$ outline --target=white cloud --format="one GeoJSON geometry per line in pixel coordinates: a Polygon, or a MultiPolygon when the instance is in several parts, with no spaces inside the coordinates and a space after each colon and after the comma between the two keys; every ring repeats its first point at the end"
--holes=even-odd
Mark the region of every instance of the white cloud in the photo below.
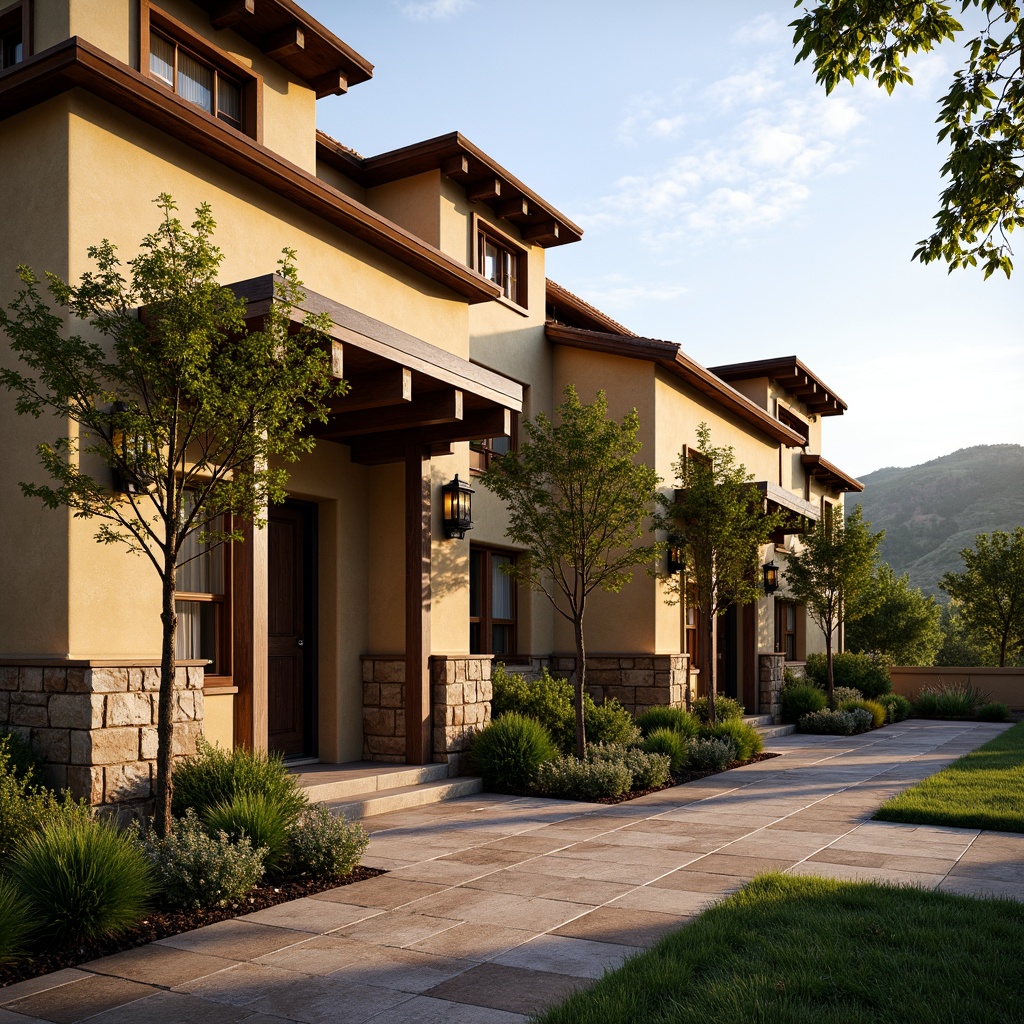
{"type": "Polygon", "coordinates": [[[475,5],[475,0],[417,0],[403,4],[401,10],[403,15],[414,21],[443,20],[459,14],[475,5]]]}
{"type": "Polygon", "coordinates": [[[734,32],[731,38],[732,42],[739,45],[745,45],[778,42],[785,34],[786,30],[782,23],[776,19],[774,15],[766,13],[758,16],[734,32]]]}
{"type": "Polygon", "coordinates": [[[600,308],[617,310],[631,307],[639,303],[662,302],[671,302],[687,294],[688,289],[685,285],[633,280],[622,275],[606,275],[598,284],[600,308]]]}

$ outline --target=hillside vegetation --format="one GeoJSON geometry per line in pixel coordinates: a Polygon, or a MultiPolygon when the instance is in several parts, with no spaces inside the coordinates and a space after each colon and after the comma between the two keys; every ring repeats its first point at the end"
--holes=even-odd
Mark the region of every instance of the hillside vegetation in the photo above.
{"type": "Polygon", "coordinates": [[[1024,447],[1013,444],[969,447],[918,466],[906,468],[887,467],[863,476],[864,494],[848,496],[848,508],[859,502],[873,529],[887,530],[879,553],[897,574],[909,573],[911,585],[945,600],[936,583],[944,572],[963,570],[960,549],[973,546],[976,535],[1024,525],[1024,447]]]}

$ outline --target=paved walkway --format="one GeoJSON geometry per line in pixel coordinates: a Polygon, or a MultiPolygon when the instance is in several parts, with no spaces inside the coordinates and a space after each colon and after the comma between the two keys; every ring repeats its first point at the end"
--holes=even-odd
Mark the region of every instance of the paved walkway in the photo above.
{"type": "Polygon", "coordinates": [[[100,1024],[277,1024],[284,1020],[316,1024],[516,1024],[603,974],[763,870],[899,882],[972,895],[1001,894],[1024,900],[1024,836],[960,829],[894,825],[866,820],[882,801],[996,735],[1004,726],[967,723],[909,722],[853,738],[790,736],[769,741],[782,756],[613,807],[484,795],[369,819],[373,837],[365,863],[390,869],[389,874],[172,938],[0,991],[0,1024],[90,1021],[100,1024]]]}

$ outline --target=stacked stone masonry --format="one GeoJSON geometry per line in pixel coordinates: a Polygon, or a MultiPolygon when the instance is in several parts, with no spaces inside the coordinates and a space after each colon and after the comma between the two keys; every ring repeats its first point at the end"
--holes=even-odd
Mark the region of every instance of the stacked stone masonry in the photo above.
{"type": "MultiPolygon", "coordinates": [[[[155,667],[11,666],[0,666],[0,724],[21,735],[47,764],[47,781],[56,788],[69,787],[73,794],[99,806],[143,804],[152,798],[156,775],[158,698],[160,671],[155,667]]],[[[203,670],[199,665],[176,669],[174,712],[174,756],[193,755],[204,721],[203,670]]]]}
{"type": "Polygon", "coordinates": [[[781,653],[768,653],[759,655],[759,714],[771,714],[774,723],[781,724],[781,694],[786,666],[785,655],[781,653]]]}
{"type": "Polygon", "coordinates": [[[434,761],[449,764],[449,775],[453,777],[465,773],[467,756],[473,735],[490,721],[493,690],[491,680],[492,656],[435,656],[431,658],[431,675],[434,761]]]}
{"type": "MultiPolygon", "coordinates": [[[[634,715],[638,715],[655,706],[686,707],[689,703],[687,689],[689,676],[687,655],[601,655],[587,658],[587,689],[596,701],[615,698],[634,715]]],[[[551,673],[568,679],[575,671],[575,656],[552,656],[551,673]]]]}
{"type": "Polygon", "coordinates": [[[406,733],[404,703],[405,677],[405,662],[402,656],[364,656],[362,660],[363,682],[363,755],[366,760],[380,762],[405,763],[406,733]]]}

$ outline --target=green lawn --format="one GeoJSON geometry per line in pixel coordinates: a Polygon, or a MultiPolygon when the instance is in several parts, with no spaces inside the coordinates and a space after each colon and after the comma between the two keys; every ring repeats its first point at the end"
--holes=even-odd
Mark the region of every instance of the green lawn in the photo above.
{"type": "Polygon", "coordinates": [[[537,1019],[545,1024],[818,1024],[997,1024],[1024,1021],[1021,984],[1024,905],[1008,901],[975,899],[914,889],[766,874],[595,984],[537,1019]]]}
{"type": "Polygon", "coordinates": [[[977,750],[962,757],[948,767],[884,803],[873,817],[885,821],[943,825],[1024,833],[1024,721],[997,737],[977,750]]]}

